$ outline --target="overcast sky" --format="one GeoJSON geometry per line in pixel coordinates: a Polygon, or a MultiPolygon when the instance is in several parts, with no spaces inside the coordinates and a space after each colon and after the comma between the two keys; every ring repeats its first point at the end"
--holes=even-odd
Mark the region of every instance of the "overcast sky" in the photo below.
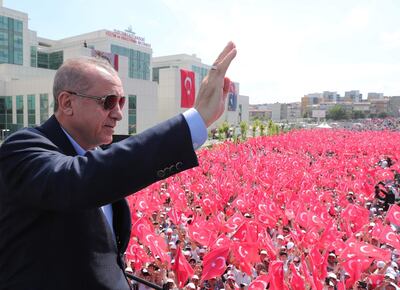
{"type": "Polygon", "coordinates": [[[365,99],[368,92],[381,92],[388,96],[400,94],[400,0],[331,0],[197,0],[116,0],[112,1],[94,0],[30,0],[3,0],[5,7],[29,13],[29,28],[36,31],[40,37],[59,39],[101,29],[123,30],[131,25],[136,34],[143,37],[151,44],[154,56],[182,53],[195,54],[205,63],[211,64],[220,51],[230,39],[237,44],[238,55],[228,72],[229,78],[240,83],[240,93],[250,97],[250,103],[288,102],[299,101],[303,95],[326,90],[335,91],[342,95],[348,90],[361,90],[365,99]]]}

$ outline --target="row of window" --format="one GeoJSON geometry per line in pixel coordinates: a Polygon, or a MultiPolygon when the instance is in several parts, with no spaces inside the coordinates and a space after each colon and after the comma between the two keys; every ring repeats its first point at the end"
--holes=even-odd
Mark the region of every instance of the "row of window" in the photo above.
{"type": "Polygon", "coordinates": [[[111,53],[119,55],[128,57],[128,77],[133,78],[146,80],[150,80],[150,61],[151,57],[149,53],[147,53],[132,49],[112,44],[111,47],[111,53]]]}
{"type": "Polygon", "coordinates": [[[15,19],[3,16],[0,16],[0,63],[6,63],[22,65],[23,63],[23,22],[15,19]]]}
{"type": "MultiPolygon", "coordinates": [[[[41,52],[37,51],[37,67],[42,68],[52,69],[56,70],[62,65],[64,57],[63,51],[58,51],[50,53],[41,52]]],[[[32,54],[34,54],[34,49],[31,48],[31,56],[32,58],[32,54]]],[[[31,57],[31,66],[32,66],[33,61],[31,57]]]]}
{"type": "MultiPolygon", "coordinates": [[[[16,108],[15,112],[16,116],[16,123],[13,123],[13,108],[12,104],[13,98],[12,96],[0,96],[0,129],[9,129],[11,133],[23,127],[24,127],[24,95],[18,95],[15,97],[16,103],[16,108]]],[[[137,95],[128,95],[128,130],[129,134],[135,134],[137,129],[136,126],[136,109],[137,95]]],[[[36,122],[36,99],[34,94],[30,94],[26,96],[27,102],[27,122],[30,127],[37,125],[36,122]]],[[[45,122],[49,116],[49,101],[48,94],[39,94],[40,119],[40,123],[45,122]]]]}
{"type": "MultiPolygon", "coordinates": [[[[12,119],[13,115],[13,108],[12,104],[13,98],[12,96],[0,96],[0,129],[8,129],[12,132],[24,127],[24,95],[17,95],[15,98],[16,104],[16,108],[15,112],[16,118],[16,123],[13,123],[12,119]]],[[[31,127],[36,125],[36,99],[34,94],[30,94],[26,96],[27,104],[26,113],[27,111],[27,124],[31,127]]],[[[40,106],[40,124],[47,120],[49,116],[48,112],[49,108],[49,103],[48,94],[40,94],[39,98],[40,106]]]]}

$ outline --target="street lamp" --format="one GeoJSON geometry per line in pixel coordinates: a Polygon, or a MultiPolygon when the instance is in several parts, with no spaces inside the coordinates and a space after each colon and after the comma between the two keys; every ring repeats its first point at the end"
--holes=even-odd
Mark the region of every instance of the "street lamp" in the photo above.
{"type": "Polygon", "coordinates": [[[9,132],[11,130],[7,129],[1,129],[1,140],[4,140],[5,132],[9,132]]]}

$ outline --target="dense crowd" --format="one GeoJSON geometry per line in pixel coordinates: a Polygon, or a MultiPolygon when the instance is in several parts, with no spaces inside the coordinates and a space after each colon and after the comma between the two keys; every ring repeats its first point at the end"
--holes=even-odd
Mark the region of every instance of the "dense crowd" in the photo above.
{"type": "MultiPolygon", "coordinates": [[[[226,142],[213,148],[198,151],[200,166],[147,188],[129,198],[133,216],[132,238],[126,254],[128,265],[127,270],[144,279],[159,285],[167,284],[170,289],[400,289],[400,210],[399,204],[400,176],[400,151],[396,150],[400,141],[400,134],[395,132],[354,132],[339,130],[300,130],[277,136],[253,138],[244,143],[236,144],[226,142]]],[[[136,287],[146,289],[140,282],[136,287]]]]}

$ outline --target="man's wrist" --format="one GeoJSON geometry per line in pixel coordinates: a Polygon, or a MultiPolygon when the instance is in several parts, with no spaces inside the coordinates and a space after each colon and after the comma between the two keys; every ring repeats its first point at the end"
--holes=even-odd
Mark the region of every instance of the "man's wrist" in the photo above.
{"type": "Polygon", "coordinates": [[[194,150],[195,150],[201,147],[207,139],[207,128],[202,117],[198,111],[194,108],[191,108],[183,113],[183,115],[188,125],[191,134],[192,142],[194,150]]]}

